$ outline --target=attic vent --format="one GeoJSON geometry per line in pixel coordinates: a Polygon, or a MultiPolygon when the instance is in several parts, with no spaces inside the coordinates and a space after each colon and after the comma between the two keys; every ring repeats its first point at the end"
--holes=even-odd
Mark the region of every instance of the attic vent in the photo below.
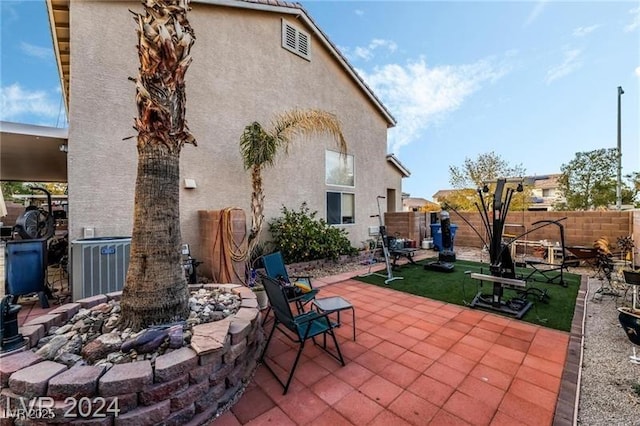
{"type": "Polygon", "coordinates": [[[282,22],[282,47],[298,55],[305,59],[310,60],[310,35],[294,27],[283,19],[282,22]]]}

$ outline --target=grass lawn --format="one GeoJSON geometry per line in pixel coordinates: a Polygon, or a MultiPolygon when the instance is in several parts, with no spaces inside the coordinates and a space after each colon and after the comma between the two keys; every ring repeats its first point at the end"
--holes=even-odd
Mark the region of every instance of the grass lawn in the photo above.
{"type": "MultiPolygon", "coordinates": [[[[468,261],[459,260],[454,263],[454,271],[450,273],[427,270],[422,267],[425,263],[436,259],[428,259],[419,262],[415,265],[408,264],[394,270],[394,275],[405,279],[391,281],[388,286],[384,284],[385,278],[375,275],[353,278],[370,284],[393,288],[397,290],[445,302],[464,306],[472,302],[476,294],[480,291],[485,294],[492,294],[493,283],[486,282],[482,285],[479,280],[471,279],[467,272],[490,274],[488,264],[468,261]]],[[[535,304],[524,316],[522,320],[532,323],[564,331],[570,331],[577,294],[581,280],[581,275],[565,273],[564,278],[567,288],[557,284],[546,283],[544,277],[536,273],[527,281],[527,288],[534,287],[547,291],[549,297],[547,302],[539,301],[533,294],[528,298],[535,304]]],[[[527,276],[533,270],[528,268],[517,268],[517,277],[523,274],[527,276]]],[[[504,289],[504,299],[511,298],[517,293],[513,290],[504,289]]]]}

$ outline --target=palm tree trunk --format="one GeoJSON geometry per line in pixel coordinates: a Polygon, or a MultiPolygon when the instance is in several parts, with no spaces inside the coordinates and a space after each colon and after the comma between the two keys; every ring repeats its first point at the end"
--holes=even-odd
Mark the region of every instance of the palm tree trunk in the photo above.
{"type": "MultiPolygon", "coordinates": [[[[258,245],[259,241],[258,237],[262,228],[264,217],[263,211],[264,199],[264,194],[262,188],[261,166],[254,165],[252,168],[252,192],[251,203],[252,225],[248,240],[248,250],[249,256],[248,258],[249,262],[256,246],[258,245]]],[[[253,265],[249,265],[250,268],[253,265]]]]}
{"type": "Polygon", "coordinates": [[[120,328],[130,327],[136,330],[152,325],[186,319],[188,315],[188,288],[182,267],[180,247],[182,243],[179,210],[179,156],[184,143],[195,144],[195,140],[187,128],[185,120],[185,73],[191,61],[190,50],[194,40],[193,32],[187,19],[188,2],[184,0],[142,0],[146,14],[135,14],[138,25],[138,52],[140,61],[139,76],[135,79],[138,114],[134,127],[137,131],[138,167],[135,191],[134,219],[129,267],[121,302],[122,314],[120,328]]]}
{"type": "Polygon", "coordinates": [[[182,242],[180,228],[179,203],[179,153],[168,151],[164,145],[150,143],[139,146],[138,163],[138,172],[135,191],[135,200],[134,221],[129,268],[121,302],[123,327],[131,327],[136,330],[155,324],[159,324],[184,319],[188,316],[188,289],[181,261],[180,247],[182,242]]]}

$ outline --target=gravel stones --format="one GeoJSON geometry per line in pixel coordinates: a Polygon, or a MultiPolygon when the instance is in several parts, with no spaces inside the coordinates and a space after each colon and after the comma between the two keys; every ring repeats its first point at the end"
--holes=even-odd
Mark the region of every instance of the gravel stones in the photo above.
{"type": "Polygon", "coordinates": [[[599,280],[590,278],[587,299],[587,313],[583,363],[578,418],[578,424],[591,425],[602,425],[637,426],[640,422],[640,397],[632,386],[640,386],[640,365],[634,365],[628,360],[632,350],[632,346],[619,323],[616,305],[623,302],[611,296],[593,299],[591,295],[601,286],[599,280]]]}
{"type": "Polygon", "coordinates": [[[154,362],[158,356],[186,346],[190,343],[194,326],[214,321],[218,321],[236,313],[239,309],[242,301],[241,297],[226,288],[212,288],[193,291],[189,300],[190,314],[188,321],[147,328],[137,333],[132,333],[131,329],[117,330],[121,312],[119,302],[114,300],[106,302],[102,301],[87,309],[82,307],[65,325],[51,326],[47,335],[40,339],[34,351],[41,358],[69,366],[89,364],[109,368],[113,365],[145,360],[154,362]]]}

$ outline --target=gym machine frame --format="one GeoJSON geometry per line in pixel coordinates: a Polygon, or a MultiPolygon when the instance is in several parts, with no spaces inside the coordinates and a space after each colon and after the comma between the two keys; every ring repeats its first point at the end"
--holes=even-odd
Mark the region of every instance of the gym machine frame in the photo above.
{"type": "MultiPolygon", "coordinates": [[[[534,304],[526,298],[531,294],[535,294],[538,300],[544,301],[549,298],[547,292],[536,288],[529,288],[525,290],[527,281],[516,278],[514,263],[508,248],[509,244],[503,243],[503,231],[507,215],[514,192],[523,192],[522,182],[518,184],[517,189],[507,188],[503,198],[503,194],[507,180],[498,178],[492,202],[493,219],[489,217],[483,192],[488,192],[488,186],[477,190],[482,207],[476,201],[475,205],[479,212],[487,235],[489,239],[488,244],[464,216],[459,215],[474,231],[489,250],[490,258],[490,275],[473,273],[470,278],[482,281],[488,281],[493,283],[493,294],[484,294],[479,291],[469,306],[500,312],[521,319],[534,304]],[[503,299],[504,287],[514,289],[519,295],[508,300],[503,299]]],[[[557,221],[541,221],[536,223],[540,225],[514,238],[511,242],[539,229],[552,224],[559,225],[557,221]]]]}
{"type": "Polygon", "coordinates": [[[377,201],[378,215],[372,215],[369,217],[377,217],[379,222],[379,235],[382,241],[381,242],[383,254],[385,261],[387,274],[385,275],[371,271],[372,263],[369,264],[369,271],[365,274],[359,276],[361,277],[365,277],[373,275],[385,278],[384,282],[386,285],[395,280],[401,280],[405,277],[394,277],[393,275],[392,266],[389,259],[390,255],[389,253],[387,236],[380,205],[380,200],[387,198],[383,196],[377,196],[377,201]]]}

